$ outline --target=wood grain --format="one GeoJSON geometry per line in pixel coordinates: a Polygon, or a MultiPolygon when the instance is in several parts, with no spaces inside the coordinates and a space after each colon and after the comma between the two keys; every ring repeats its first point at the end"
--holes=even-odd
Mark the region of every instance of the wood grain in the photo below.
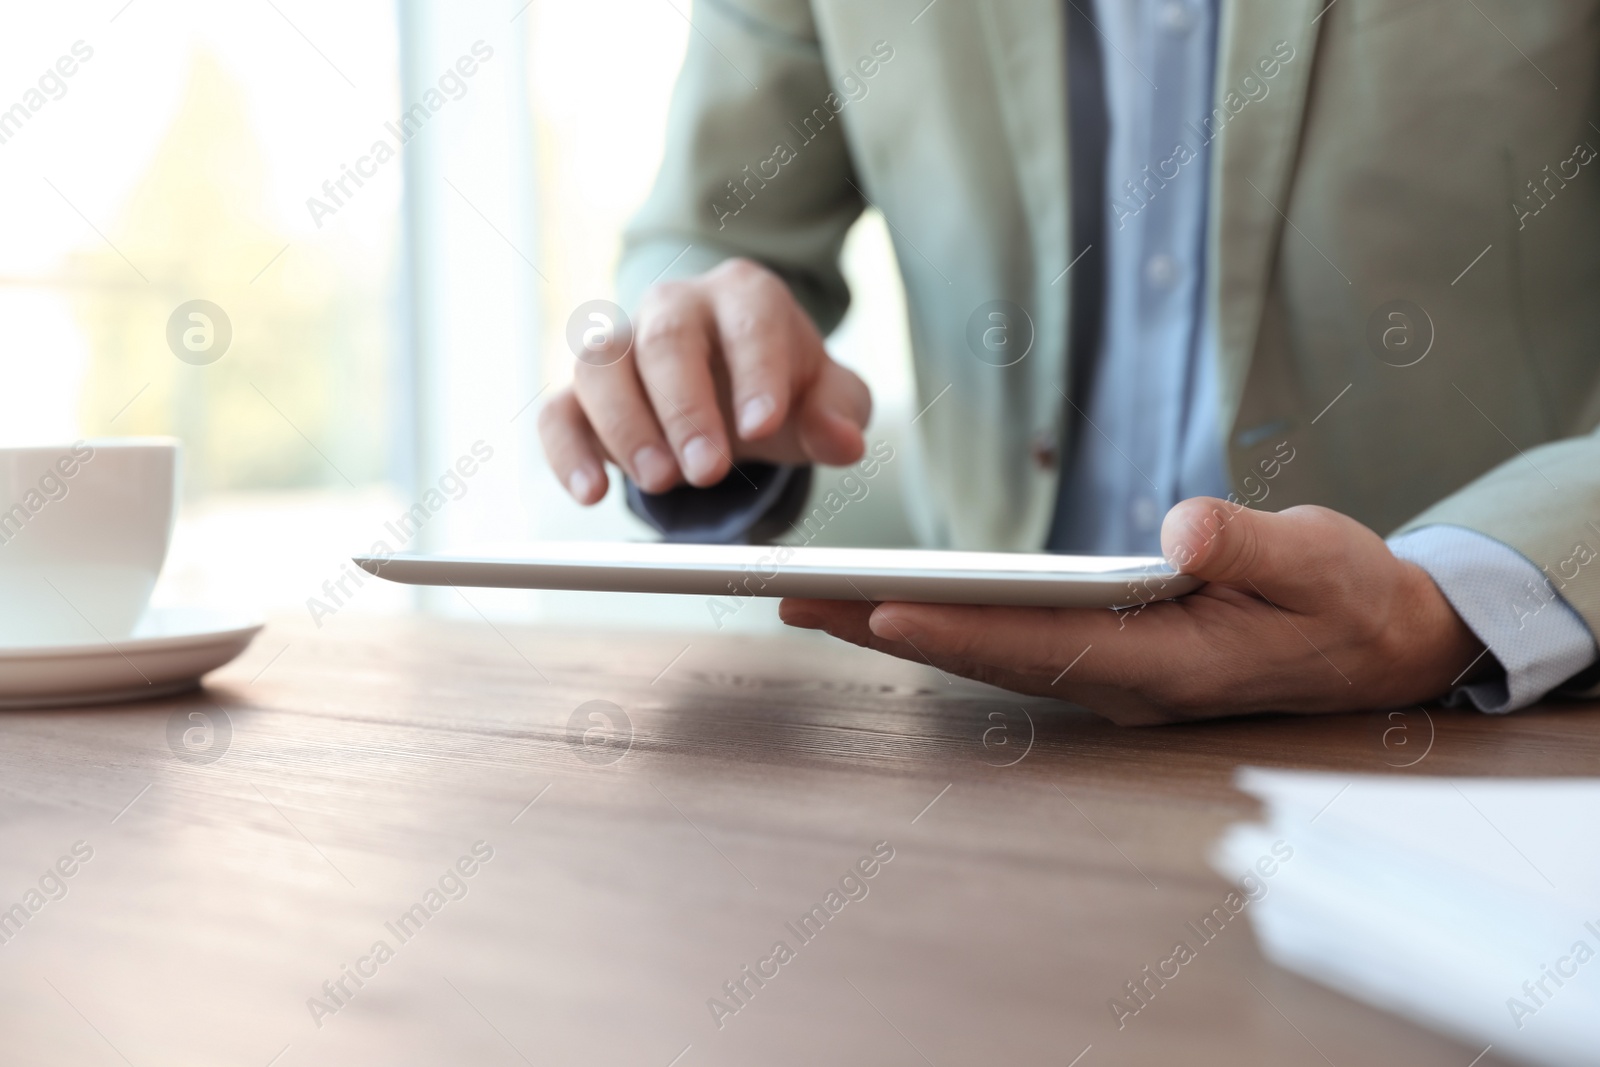
{"type": "Polygon", "coordinates": [[[1501,718],[1439,710],[1408,715],[1402,740],[1384,716],[1279,717],[1143,730],[1118,729],[1078,710],[984,688],[802,633],[774,639],[586,632],[339,617],[320,631],[283,619],[198,695],[117,707],[0,713],[0,909],[20,900],[79,841],[94,853],[0,950],[0,1063],[9,1064],[672,1064],[1071,1064],[1111,1064],[1396,1063],[1464,1067],[1478,1052],[1280,972],[1263,961],[1241,917],[1120,1031],[1107,1003],[1228,892],[1205,858],[1221,828],[1255,810],[1230,784],[1240,764],[1411,774],[1566,775],[1600,767],[1600,707],[1567,704],[1501,718]],[[599,699],[624,710],[632,741],[611,763],[588,763],[568,726],[576,708],[599,699]],[[790,931],[880,841],[894,852],[809,942],[790,931]],[[169,720],[191,726],[191,712],[232,726],[220,759],[188,763],[169,744],[169,720]],[[765,958],[782,939],[794,954],[733,1013],[715,1019],[706,1002],[765,958]],[[336,1003],[322,991],[383,940],[393,953],[336,1003]],[[429,912],[427,894],[480,841],[493,857],[452,881],[429,912]],[[420,902],[428,919],[403,942],[388,925],[420,902]]]}

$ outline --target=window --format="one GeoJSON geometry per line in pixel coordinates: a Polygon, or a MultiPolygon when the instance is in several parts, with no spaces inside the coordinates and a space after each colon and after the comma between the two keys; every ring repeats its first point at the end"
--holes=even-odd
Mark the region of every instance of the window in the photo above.
{"type": "MultiPolygon", "coordinates": [[[[228,604],[331,618],[418,604],[449,613],[527,619],[554,617],[710,625],[704,606],[689,599],[475,591],[470,599],[378,583],[337,586],[351,554],[374,548],[449,549],[543,538],[647,537],[614,494],[591,512],[575,507],[545,470],[536,435],[537,398],[570,376],[565,319],[581,301],[611,295],[621,227],[647,193],[662,152],[667,101],[690,31],[682,0],[427,4],[420,0],[228,5],[136,1],[89,16],[75,6],[18,9],[0,47],[0,175],[6,239],[1,244],[0,444],[41,443],[87,436],[173,434],[185,442],[185,496],[158,600],[228,604]]],[[[875,385],[878,432],[907,423],[910,394],[899,286],[882,221],[865,219],[846,250],[858,304],[830,345],[875,385]]],[[[854,540],[905,540],[897,503],[887,500],[854,540]]],[[[772,612],[741,612],[739,625],[771,625],[772,612]]]]}

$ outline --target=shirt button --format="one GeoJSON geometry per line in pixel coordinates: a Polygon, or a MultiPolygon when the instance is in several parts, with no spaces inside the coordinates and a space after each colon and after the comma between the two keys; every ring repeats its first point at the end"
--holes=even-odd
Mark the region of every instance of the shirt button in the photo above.
{"type": "Polygon", "coordinates": [[[1194,14],[1189,5],[1181,0],[1169,0],[1160,7],[1158,14],[1158,23],[1162,29],[1175,35],[1186,34],[1194,25],[1194,14]]]}
{"type": "Polygon", "coordinates": [[[1146,262],[1144,271],[1146,280],[1150,286],[1161,289],[1169,288],[1177,278],[1179,268],[1173,257],[1164,253],[1159,253],[1150,257],[1146,262]]]}
{"type": "Polygon", "coordinates": [[[1041,470],[1051,470],[1056,467],[1058,460],[1058,453],[1054,434],[1049,431],[1041,431],[1033,437],[1030,443],[1030,456],[1035,466],[1041,470]]]}

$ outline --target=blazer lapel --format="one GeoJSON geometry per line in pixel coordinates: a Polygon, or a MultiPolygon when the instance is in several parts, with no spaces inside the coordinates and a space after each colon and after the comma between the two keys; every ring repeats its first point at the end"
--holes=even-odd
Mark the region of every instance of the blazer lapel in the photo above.
{"type": "Polygon", "coordinates": [[[1066,308],[1065,286],[1051,284],[1070,263],[1067,121],[1064,0],[985,0],[978,6],[1023,210],[1030,223],[1027,246],[1035,283],[1030,313],[1036,318],[1038,362],[1059,376],[1064,355],[1066,308]]]}
{"type": "Polygon", "coordinates": [[[1244,98],[1241,83],[1248,75],[1271,86],[1266,97],[1251,101],[1230,118],[1214,142],[1211,211],[1210,287],[1218,335],[1221,425],[1229,430],[1235,417],[1256,344],[1274,252],[1281,237],[1315,49],[1317,30],[1326,0],[1222,0],[1214,107],[1226,109],[1229,94],[1244,98]],[[1263,79],[1258,63],[1277,60],[1282,67],[1275,78],[1263,79]],[[1285,41],[1294,54],[1282,62],[1285,41]]]}

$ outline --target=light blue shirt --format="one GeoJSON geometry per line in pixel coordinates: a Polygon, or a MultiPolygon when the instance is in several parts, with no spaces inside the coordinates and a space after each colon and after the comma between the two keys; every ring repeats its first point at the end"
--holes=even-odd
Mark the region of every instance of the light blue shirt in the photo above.
{"type": "Polygon", "coordinates": [[[1105,291],[1098,350],[1069,462],[1064,472],[1050,548],[1085,554],[1160,554],[1160,525],[1168,509],[1179,500],[1198,495],[1226,496],[1230,490],[1216,417],[1216,384],[1204,295],[1209,150],[1204,122],[1210,117],[1216,32],[1216,0],[1097,0],[1092,21],[1100,34],[1107,126],[1103,266],[1105,291]],[[1194,154],[1169,180],[1160,173],[1180,142],[1194,154]]]}
{"type": "MultiPolygon", "coordinates": [[[[1099,38],[1107,126],[1102,321],[1079,417],[1082,421],[1065,467],[1049,549],[1077,553],[1160,554],[1160,523],[1173,503],[1197,495],[1224,497],[1231,491],[1218,410],[1214,327],[1204,298],[1209,174],[1218,0],[1067,0],[1091,18],[1099,38]]],[[[1536,566],[1507,545],[1463,528],[1437,525],[1390,540],[1392,551],[1426,570],[1461,617],[1504,667],[1507,674],[1455,690],[1452,700],[1469,700],[1483,711],[1508,711],[1532,703],[1596,661],[1596,642],[1580,616],[1556,593],[1536,566]],[[1528,611],[1529,589],[1540,592],[1537,611],[1528,611]]],[[[631,507],[672,540],[745,540],[780,499],[802,497],[804,470],[765,467],[755,478],[759,488],[736,503],[713,492],[681,489],[653,498],[628,485],[631,507]]]]}

